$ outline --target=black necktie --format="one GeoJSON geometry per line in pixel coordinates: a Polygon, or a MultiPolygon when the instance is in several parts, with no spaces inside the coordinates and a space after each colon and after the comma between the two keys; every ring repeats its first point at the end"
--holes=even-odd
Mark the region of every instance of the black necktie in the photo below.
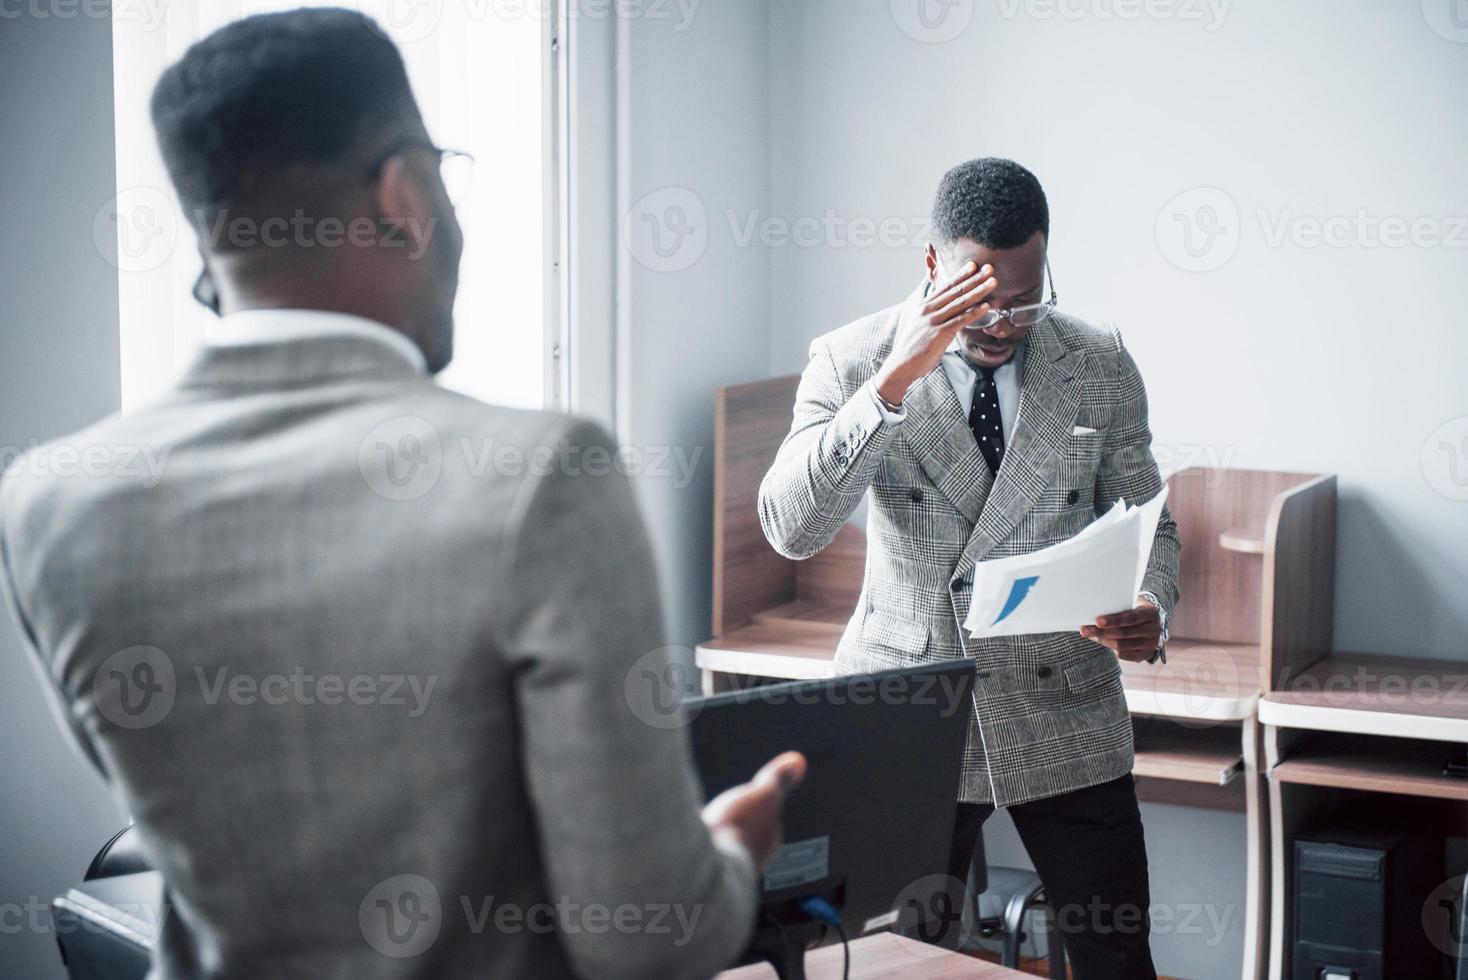
{"type": "Polygon", "coordinates": [[[977,376],[968,420],[969,426],[987,463],[994,474],[998,473],[1002,462],[1004,450],[1004,438],[1000,408],[993,368],[976,367],[977,376]]]}

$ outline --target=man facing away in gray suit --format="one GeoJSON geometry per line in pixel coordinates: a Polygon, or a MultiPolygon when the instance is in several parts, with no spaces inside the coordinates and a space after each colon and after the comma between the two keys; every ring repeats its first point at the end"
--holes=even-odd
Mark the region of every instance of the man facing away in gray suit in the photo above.
{"type": "Polygon", "coordinates": [[[153,972],[160,977],[706,977],[732,961],[751,933],[759,870],[778,846],[780,802],[805,771],[800,755],[783,756],[702,811],[684,729],[644,681],[666,667],[653,562],[628,481],[598,427],[554,412],[499,409],[437,387],[429,376],[449,363],[461,234],[398,52],[357,12],[318,10],[247,18],[195,45],[157,86],[152,111],[170,176],[203,242],[207,273],[197,292],[223,313],[199,359],[161,399],[63,440],[82,454],[143,449],[166,461],[160,478],[59,472],[25,459],[4,480],[0,528],[6,592],[66,725],[113,786],[167,884],[169,901],[153,972]],[[462,447],[495,447],[487,469],[462,447]]]}
{"type": "Polygon", "coordinates": [[[1144,841],[1132,776],[1132,731],[1117,660],[1163,661],[1167,618],[1176,601],[1179,539],[1171,514],[1163,511],[1137,605],[1068,632],[979,640],[963,635],[976,562],[1033,551],[1072,537],[1118,498],[1143,503],[1163,489],[1151,449],[1146,397],[1139,371],[1115,330],[1095,328],[1060,312],[1047,258],[1050,211],[1037,178],[1013,161],[979,158],[947,172],[937,194],[923,282],[906,301],[815,339],[800,383],[792,427],[761,487],[758,513],[775,550],[794,559],[809,557],[830,542],[864,497],[869,503],[865,579],[857,609],[838,647],[837,667],[855,673],[957,657],[975,660],[976,686],[950,873],[964,882],[983,822],[996,806],[1007,807],[1046,888],[1077,979],[1155,977],[1148,944],[1149,895],[1144,841]]]}

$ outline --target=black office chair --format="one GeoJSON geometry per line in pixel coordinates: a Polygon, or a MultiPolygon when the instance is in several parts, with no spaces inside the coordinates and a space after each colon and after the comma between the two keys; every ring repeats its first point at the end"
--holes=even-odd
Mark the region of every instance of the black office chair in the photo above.
{"type": "Polygon", "coordinates": [[[972,913],[977,934],[984,939],[1002,938],[1002,965],[1018,970],[1020,947],[1028,936],[1024,930],[1027,913],[1037,911],[1044,923],[1050,980],[1065,980],[1067,975],[1065,954],[1056,918],[1048,904],[1038,874],[1026,869],[987,865],[982,834],[980,832],[970,872],[970,893],[973,897],[972,913]]]}
{"type": "Polygon", "coordinates": [[[81,882],[53,901],[52,912],[61,956],[71,980],[143,980],[149,971],[157,927],[165,910],[163,881],[142,852],[134,829],[130,825],[110,839],[93,858],[81,882]]]}

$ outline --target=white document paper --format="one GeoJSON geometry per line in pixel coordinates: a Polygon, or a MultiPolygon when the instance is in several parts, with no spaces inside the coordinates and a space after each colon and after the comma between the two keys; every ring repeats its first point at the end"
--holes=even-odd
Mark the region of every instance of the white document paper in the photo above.
{"type": "Polygon", "coordinates": [[[1155,530],[1168,493],[1165,485],[1158,495],[1137,507],[1121,501],[1071,539],[1032,553],[978,563],[975,570],[973,597],[964,626],[974,638],[1071,631],[1095,622],[1096,617],[1133,608],[1150,556],[1155,530]]]}

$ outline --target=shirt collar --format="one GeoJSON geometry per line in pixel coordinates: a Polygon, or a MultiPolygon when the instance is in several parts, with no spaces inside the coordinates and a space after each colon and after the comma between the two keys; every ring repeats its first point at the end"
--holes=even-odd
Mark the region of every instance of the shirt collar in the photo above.
{"type": "Polygon", "coordinates": [[[285,342],[331,336],[352,336],[375,341],[397,352],[420,373],[427,373],[426,360],[417,346],[403,334],[375,321],[347,314],[325,311],[293,309],[243,311],[209,322],[205,329],[205,344],[214,347],[226,347],[285,342]]]}
{"type": "MultiPolygon", "coordinates": [[[[1028,344],[1028,337],[1017,345],[1013,355],[1006,363],[995,369],[996,373],[1012,367],[1021,375],[1028,344]]],[[[973,367],[964,355],[960,335],[956,334],[945,351],[945,355],[952,355],[960,358],[966,366],[973,367]]]]}

